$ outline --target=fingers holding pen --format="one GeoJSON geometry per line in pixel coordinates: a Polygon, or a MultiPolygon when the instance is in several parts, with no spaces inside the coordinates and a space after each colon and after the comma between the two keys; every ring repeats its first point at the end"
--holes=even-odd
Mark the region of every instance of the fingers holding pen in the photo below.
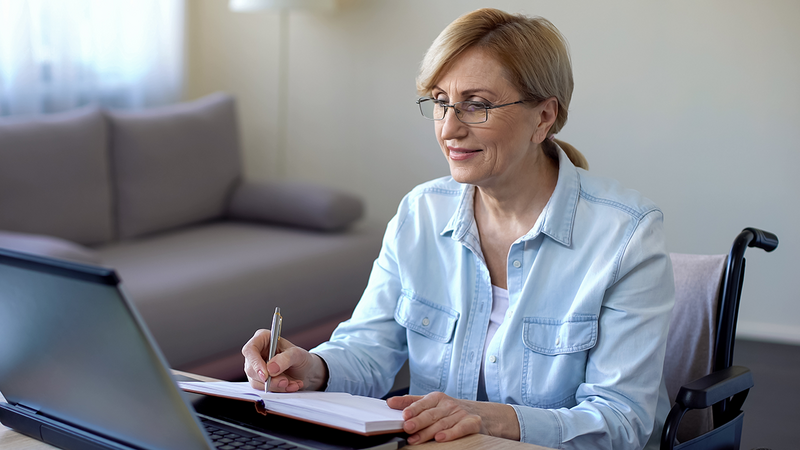
{"type": "Polygon", "coordinates": [[[267,378],[272,377],[270,384],[270,391],[277,392],[295,392],[309,386],[306,380],[314,358],[305,350],[296,346],[284,338],[279,338],[276,355],[272,359],[267,361],[271,335],[270,330],[263,329],[257,331],[242,349],[242,353],[245,358],[245,372],[252,387],[260,390],[264,389],[267,378]]]}
{"type": "Polygon", "coordinates": [[[272,377],[270,384],[270,391],[277,392],[294,392],[299,390],[308,389],[316,390],[323,389],[327,382],[328,373],[326,364],[322,358],[296,346],[284,338],[278,339],[277,353],[273,358],[267,361],[271,335],[270,330],[263,329],[257,331],[242,349],[242,353],[245,358],[245,372],[252,387],[263,391],[267,377],[272,377]]]}
{"type": "Polygon", "coordinates": [[[256,331],[252,338],[243,346],[242,353],[245,358],[244,370],[252,387],[263,390],[268,374],[267,363],[264,358],[268,352],[271,334],[269,330],[261,329],[256,331]]]}
{"type": "MultiPolygon", "coordinates": [[[[245,358],[245,365],[244,369],[252,387],[264,390],[264,385],[268,377],[279,375],[292,366],[293,362],[297,360],[297,356],[293,359],[289,356],[294,353],[294,349],[300,349],[285,339],[279,339],[277,353],[271,360],[267,361],[269,350],[271,335],[271,330],[262,329],[257,331],[254,335],[242,348],[242,353],[245,358]],[[284,355],[282,354],[290,351],[289,355],[284,355]]],[[[302,381],[300,384],[302,389],[302,381]]],[[[286,383],[283,383],[285,388],[286,383]]]]}
{"type": "Polygon", "coordinates": [[[271,360],[267,362],[268,376],[272,377],[270,384],[270,391],[275,392],[295,392],[304,388],[305,384],[303,378],[305,378],[305,362],[309,355],[307,351],[294,345],[282,338],[277,353],[271,360]]]}

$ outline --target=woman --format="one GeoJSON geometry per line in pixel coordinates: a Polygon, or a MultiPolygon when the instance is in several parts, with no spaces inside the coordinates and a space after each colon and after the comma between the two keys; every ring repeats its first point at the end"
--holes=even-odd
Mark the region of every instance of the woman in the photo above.
{"type": "Polygon", "coordinates": [[[447,27],[428,49],[417,82],[423,116],[434,120],[436,136],[452,175],[418,186],[405,197],[390,224],[364,294],[351,319],[338,327],[329,341],[308,352],[281,340],[279,354],[265,364],[270,332],[261,329],[243,348],[246,372],[253,386],[260,389],[269,374],[273,390],[325,389],[379,397],[386,394],[402,364],[409,359],[412,395],[388,399],[391,408],[402,409],[409,443],[450,440],[480,432],[556,448],[642,448],[656,445],[669,407],[662,375],[667,328],[673,301],[672,273],[664,242],[661,211],[649,201],[611,180],[594,177],[581,169],[587,163],[576,149],[552,137],[565,125],[572,88],[571,66],[566,44],[557,29],[547,21],[484,8],[461,17],[447,27]]]}

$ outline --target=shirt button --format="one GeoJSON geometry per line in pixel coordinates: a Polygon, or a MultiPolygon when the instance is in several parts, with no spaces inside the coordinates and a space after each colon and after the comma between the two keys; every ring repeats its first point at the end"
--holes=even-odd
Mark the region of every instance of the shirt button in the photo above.
{"type": "Polygon", "coordinates": [[[560,337],[557,337],[555,343],[556,346],[559,346],[560,344],[560,337]]]}
{"type": "Polygon", "coordinates": [[[428,319],[427,317],[422,320],[422,325],[424,326],[428,326],[430,323],[429,317],[428,319]]]}
{"type": "Polygon", "coordinates": [[[513,310],[509,310],[507,313],[506,317],[510,319],[513,315],[513,310]]]}
{"type": "Polygon", "coordinates": [[[520,268],[522,264],[521,263],[519,260],[514,260],[513,263],[512,263],[515,268],[520,268]]]}
{"type": "Polygon", "coordinates": [[[491,363],[495,363],[497,359],[495,355],[491,355],[489,358],[489,360],[491,363]]]}

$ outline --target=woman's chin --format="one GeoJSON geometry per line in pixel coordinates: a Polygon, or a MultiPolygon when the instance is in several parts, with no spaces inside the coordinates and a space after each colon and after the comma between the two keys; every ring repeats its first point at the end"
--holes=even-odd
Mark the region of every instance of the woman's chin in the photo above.
{"type": "Polygon", "coordinates": [[[451,177],[456,181],[463,184],[473,184],[477,181],[478,177],[476,177],[473,171],[451,166],[450,171],[451,177]]]}

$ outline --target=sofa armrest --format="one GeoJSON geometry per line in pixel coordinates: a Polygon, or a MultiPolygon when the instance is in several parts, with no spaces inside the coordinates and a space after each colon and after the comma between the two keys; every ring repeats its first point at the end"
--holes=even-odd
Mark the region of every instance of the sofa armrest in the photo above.
{"type": "Polygon", "coordinates": [[[325,231],[331,231],[345,228],[363,215],[364,207],[362,200],[356,196],[337,190],[307,183],[284,181],[280,182],[244,182],[234,192],[228,206],[228,217],[234,219],[259,221],[325,231]]]}
{"type": "Polygon", "coordinates": [[[64,239],[46,235],[15,232],[10,231],[0,230],[0,247],[25,253],[40,255],[82,263],[94,265],[100,265],[102,261],[98,253],[91,249],[71,241],[64,239]]]}

